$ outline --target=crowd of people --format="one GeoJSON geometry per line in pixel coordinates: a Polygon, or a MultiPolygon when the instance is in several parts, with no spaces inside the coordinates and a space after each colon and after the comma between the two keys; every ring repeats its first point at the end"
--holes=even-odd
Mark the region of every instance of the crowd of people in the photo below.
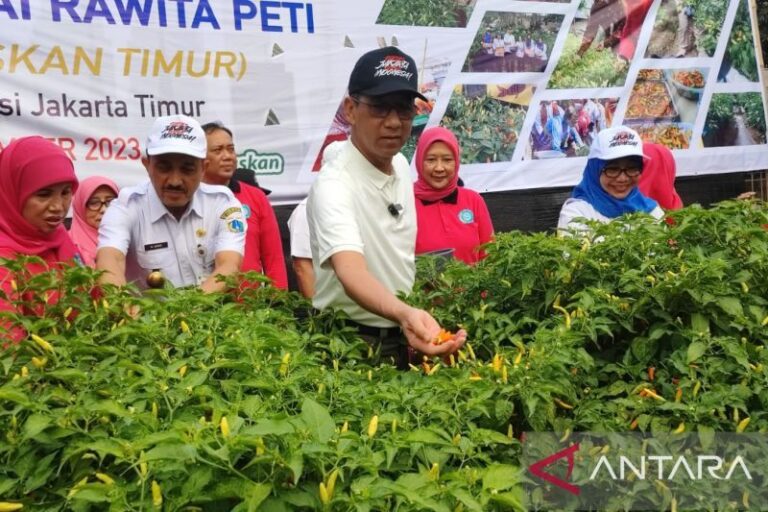
{"type": "MultiPolygon", "coordinates": [[[[324,151],[321,169],[306,200],[298,205],[290,218],[291,259],[301,292],[320,310],[331,308],[345,312],[347,321],[383,358],[402,369],[422,355],[444,355],[458,350],[467,338],[463,329],[435,344],[441,326],[429,312],[410,306],[397,296],[412,291],[418,255],[454,258],[472,266],[484,258],[495,233],[488,209],[480,194],[463,186],[458,174],[462,154],[455,134],[440,126],[423,131],[415,151],[416,182],[412,182],[409,163],[400,151],[410,135],[419,91],[417,73],[399,73],[402,66],[415,70],[415,61],[395,47],[385,47],[363,54],[352,71],[343,108],[350,125],[350,140],[332,143],[324,151]],[[399,68],[383,73],[376,71],[388,61],[399,68]]],[[[287,276],[275,214],[252,173],[238,169],[233,132],[220,123],[201,124],[185,115],[156,118],[147,137],[142,160],[149,176],[145,182],[120,190],[111,179],[94,176],[78,182],[72,162],[56,144],[37,136],[16,139],[0,153],[0,258],[13,259],[23,254],[39,257],[24,270],[32,274],[73,265],[90,265],[100,271],[100,285],[198,287],[203,292],[227,292],[224,278],[247,270],[264,274],[272,287],[287,288],[287,276]],[[69,232],[64,224],[71,205],[73,217],[69,232]]],[[[682,206],[674,188],[674,160],[666,147],[644,144],[635,131],[622,126],[596,131],[583,179],[563,207],[558,228],[571,234],[585,227],[584,218],[606,222],[626,212],[644,211],[659,219],[665,209],[682,206]]],[[[13,271],[4,265],[0,267],[0,310],[11,311],[19,301],[13,271]]],[[[26,336],[21,326],[0,318],[12,342],[26,336]]],[[[549,119],[563,115],[555,102],[549,119]]],[[[41,311],[15,311],[22,314],[37,314],[41,311]]]]}
{"type": "Polygon", "coordinates": [[[541,104],[531,132],[531,149],[536,157],[536,152],[553,151],[563,155],[574,156],[579,149],[586,145],[591,145],[597,134],[611,124],[612,112],[600,102],[585,98],[581,100],[564,102],[552,101],[541,104]]]}
{"type": "Polygon", "coordinates": [[[515,31],[509,28],[503,31],[493,32],[487,29],[482,37],[480,53],[475,56],[476,63],[489,71],[495,70],[506,72],[530,72],[543,71],[546,66],[549,57],[547,44],[539,32],[535,34],[522,29],[515,31]]]}

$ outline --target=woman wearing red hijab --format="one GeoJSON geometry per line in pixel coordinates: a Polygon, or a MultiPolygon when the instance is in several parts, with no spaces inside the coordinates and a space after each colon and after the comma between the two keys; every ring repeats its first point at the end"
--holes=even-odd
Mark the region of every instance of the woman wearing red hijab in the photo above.
{"type": "Polygon", "coordinates": [[[416,200],[417,226],[416,255],[452,249],[454,257],[469,264],[473,264],[483,258],[486,254],[478,247],[492,240],[493,227],[486,204],[478,193],[458,186],[458,172],[460,160],[460,151],[457,139],[451,131],[441,127],[426,129],[419,139],[416,150],[415,159],[418,178],[414,185],[416,200]]]}
{"type": "Polygon", "coordinates": [[[647,157],[638,185],[641,193],[646,196],[655,200],[663,210],[668,211],[683,208],[683,203],[675,188],[676,166],[672,152],[665,146],[657,143],[643,142],[643,153],[647,157]]]}
{"type": "Polygon", "coordinates": [[[109,203],[117,197],[119,190],[117,185],[111,180],[105,177],[93,176],[83,180],[74,196],[72,204],[73,214],[72,224],[69,234],[81,256],[84,264],[95,268],[95,258],[98,245],[98,227],[109,203]]]}
{"type": "MultiPolygon", "coordinates": [[[[0,258],[14,259],[21,255],[32,255],[41,258],[44,264],[29,264],[25,270],[32,275],[76,261],[79,257],[63,223],[78,185],[72,162],[60,148],[42,137],[34,136],[14,140],[0,154],[0,258]]],[[[0,288],[10,299],[18,299],[16,290],[17,276],[0,263],[0,288]]],[[[9,338],[17,342],[24,336],[23,330],[11,329],[9,338]]],[[[0,311],[14,310],[12,304],[0,298],[0,311]]],[[[6,330],[0,324],[0,331],[6,330]]]]}

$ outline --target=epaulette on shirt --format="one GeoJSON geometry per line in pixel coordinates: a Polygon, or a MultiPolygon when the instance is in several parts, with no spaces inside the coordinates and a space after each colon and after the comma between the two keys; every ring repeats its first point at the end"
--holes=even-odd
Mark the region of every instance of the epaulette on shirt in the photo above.
{"type": "Polygon", "coordinates": [[[209,195],[216,195],[220,194],[231,200],[235,200],[235,197],[231,190],[225,185],[213,185],[202,183],[201,182],[199,190],[204,194],[209,195]]]}

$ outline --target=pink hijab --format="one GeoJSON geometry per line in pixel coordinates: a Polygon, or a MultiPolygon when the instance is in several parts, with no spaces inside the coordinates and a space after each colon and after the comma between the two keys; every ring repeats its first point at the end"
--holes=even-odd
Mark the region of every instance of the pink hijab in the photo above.
{"type": "Polygon", "coordinates": [[[72,182],[73,190],[77,190],[78,183],[72,162],[60,148],[43,137],[33,136],[13,140],[0,154],[0,249],[4,252],[31,255],[40,255],[50,250],[54,250],[58,261],[63,262],[73,259],[77,252],[64,226],[60,226],[51,234],[43,234],[23,218],[22,211],[27,199],[39,189],[64,182],[72,182]]]}
{"type": "Polygon", "coordinates": [[[416,167],[418,174],[418,178],[414,185],[414,191],[417,199],[429,201],[437,201],[451,194],[457,189],[459,177],[458,173],[460,162],[460,151],[458,142],[454,134],[448,129],[441,127],[433,127],[424,131],[420,137],[417,146],[415,156],[416,167]],[[429,185],[423,177],[424,167],[424,161],[428,150],[434,142],[442,142],[448,145],[453,153],[456,164],[456,168],[452,181],[445,187],[440,189],[436,189],[429,185]]]}
{"type": "Polygon", "coordinates": [[[82,181],[79,188],[73,198],[72,209],[73,207],[73,219],[69,234],[72,240],[77,247],[85,264],[91,266],[95,266],[95,259],[98,246],[98,229],[93,227],[87,223],[86,217],[87,213],[86,204],[91,197],[98,188],[104,186],[108,187],[117,195],[119,191],[118,186],[111,180],[105,177],[97,176],[92,176],[82,181]]]}
{"type": "Polygon", "coordinates": [[[651,158],[646,160],[639,180],[638,187],[642,194],[657,201],[660,207],[665,210],[675,210],[683,207],[683,203],[675,188],[676,166],[672,152],[665,146],[657,143],[643,142],[644,155],[651,158]]]}

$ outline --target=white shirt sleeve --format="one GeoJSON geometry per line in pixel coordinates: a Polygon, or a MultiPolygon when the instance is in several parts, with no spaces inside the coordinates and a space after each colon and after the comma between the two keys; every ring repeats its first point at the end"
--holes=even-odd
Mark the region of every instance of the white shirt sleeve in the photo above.
{"type": "Polygon", "coordinates": [[[313,249],[313,258],[317,258],[316,265],[327,266],[328,261],[333,254],[344,251],[352,251],[364,253],[364,245],[355,214],[354,201],[349,185],[340,180],[325,177],[327,179],[318,179],[311,189],[307,206],[307,213],[313,249]]]}
{"type": "Polygon", "coordinates": [[[216,238],[214,244],[214,255],[223,251],[234,251],[244,256],[245,241],[247,226],[247,222],[243,215],[242,204],[233,197],[224,197],[217,203],[217,207],[215,211],[217,226],[216,238]]]}
{"type": "Polygon", "coordinates": [[[131,240],[131,227],[138,221],[127,206],[121,200],[114,200],[106,210],[98,228],[98,248],[108,247],[116,249],[125,255],[127,255],[131,240]]]}
{"type": "Polygon", "coordinates": [[[309,226],[307,216],[307,200],[305,199],[298,204],[293,211],[288,221],[288,226],[290,234],[290,256],[298,258],[303,258],[312,259],[310,240],[309,226]]]}
{"type": "Polygon", "coordinates": [[[607,219],[601,215],[587,202],[579,199],[568,198],[561,209],[557,226],[558,234],[563,235],[569,234],[569,231],[584,232],[589,232],[589,227],[585,224],[574,220],[580,218],[605,222],[607,219]]]}

